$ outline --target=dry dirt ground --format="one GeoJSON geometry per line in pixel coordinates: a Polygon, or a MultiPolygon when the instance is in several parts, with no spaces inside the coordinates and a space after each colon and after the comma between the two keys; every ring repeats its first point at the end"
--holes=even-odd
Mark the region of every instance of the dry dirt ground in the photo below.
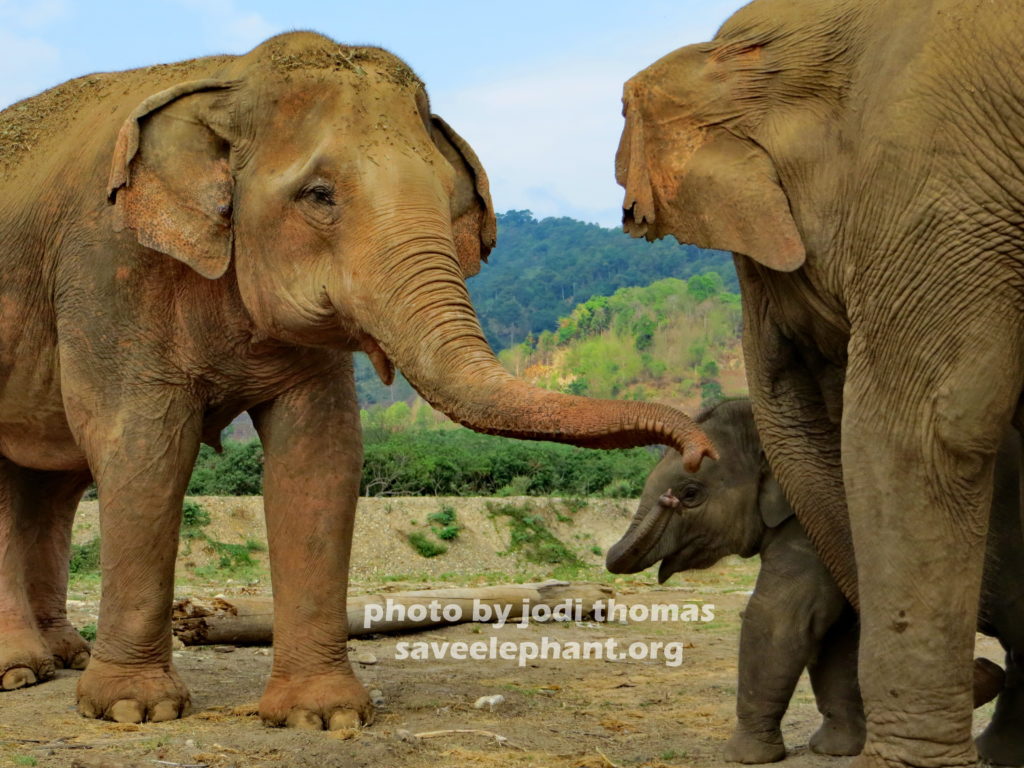
{"type": "MultiPolygon", "coordinates": [[[[264,728],[254,709],[272,660],[271,649],[206,647],[175,651],[175,662],[193,695],[193,715],[177,722],[135,726],[83,720],[73,709],[77,672],[62,671],[55,681],[0,696],[0,766],[127,768],[158,765],[203,766],[432,768],[452,766],[541,766],[545,768],[725,766],[719,753],[732,728],[739,616],[756,575],[757,562],[734,559],[659,587],[651,572],[624,579],[600,570],[601,554],[625,527],[634,502],[594,500],[584,506],[534,499],[532,513],[588,565],[575,568],[574,579],[602,582],[616,588],[618,600],[634,604],[714,604],[714,620],[709,622],[531,623],[527,628],[467,624],[400,636],[375,636],[350,642],[355,655],[376,657],[376,664],[354,664],[362,680],[385,697],[374,724],[357,732],[303,732],[264,728]],[[616,639],[620,644],[677,641],[685,644],[683,664],[672,668],[661,661],[539,660],[524,665],[500,659],[473,661],[395,659],[398,642],[480,641],[494,636],[512,642],[616,639]],[[473,708],[478,697],[497,694],[505,698],[494,710],[473,708]]],[[[489,516],[485,499],[370,499],[361,504],[356,533],[353,593],[536,580],[567,570],[508,553],[510,534],[506,518],[489,516]],[[429,529],[426,516],[446,505],[456,508],[462,530],[445,555],[424,559],[409,546],[407,533],[429,529]]],[[[203,596],[269,593],[264,554],[255,552],[253,566],[221,568],[212,548],[194,540],[178,560],[178,594],[203,596]]],[[[214,540],[235,543],[264,540],[259,499],[199,499],[213,519],[204,530],[214,540]]],[[[810,754],[806,745],[819,719],[804,676],[783,726],[792,768],[847,765],[848,760],[810,754]]],[[[79,626],[95,621],[99,589],[96,577],[73,578],[70,606],[79,626]]],[[[76,541],[92,539],[97,529],[95,505],[85,503],[76,530],[76,541]]],[[[980,637],[979,654],[1002,661],[995,642],[980,637]]],[[[976,726],[981,729],[992,712],[991,704],[977,713],[976,726]]],[[[523,498],[496,502],[522,504],[523,498]]]]}

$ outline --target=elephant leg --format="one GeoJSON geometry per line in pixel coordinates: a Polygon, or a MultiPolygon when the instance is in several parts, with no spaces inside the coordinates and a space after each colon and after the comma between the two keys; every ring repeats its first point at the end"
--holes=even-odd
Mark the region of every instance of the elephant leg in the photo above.
{"type": "Polygon", "coordinates": [[[333,730],[371,721],[372,709],[367,691],[354,675],[348,660],[346,603],[349,557],[362,461],[361,434],[350,358],[329,375],[306,382],[252,411],[264,448],[264,495],[274,596],[274,657],[271,676],[259,706],[261,718],[269,725],[333,730]]]}
{"type": "Polygon", "coordinates": [[[36,622],[28,587],[28,573],[36,536],[36,526],[27,503],[26,471],[6,460],[0,458],[0,690],[16,689],[52,678],[55,672],[54,659],[36,622]]]}
{"type": "Polygon", "coordinates": [[[77,393],[68,399],[72,426],[83,446],[98,487],[101,535],[102,589],[97,635],[90,662],[77,685],[78,709],[83,716],[124,722],[161,721],[181,717],[189,707],[189,693],[172,665],[170,615],[183,497],[199,446],[201,409],[181,388],[125,387],[122,403],[86,399],[93,392],[77,393]]]}
{"type": "Polygon", "coordinates": [[[992,720],[975,742],[980,757],[985,761],[996,765],[1017,766],[1024,765],[1024,668],[1021,664],[1021,653],[1014,649],[1009,649],[1006,655],[1006,671],[1004,688],[999,694],[992,720]]]}
{"type": "Polygon", "coordinates": [[[785,336],[774,320],[772,305],[756,265],[744,256],[736,258],[736,268],[744,288],[743,314],[744,322],[743,345],[751,400],[756,422],[770,466],[820,557],[847,599],[857,606],[857,581],[852,539],[850,533],[842,468],[840,428],[843,383],[842,368],[826,360],[816,351],[802,346],[785,336]]]}
{"type": "Polygon", "coordinates": [[[948,318],[949,306],[932,305],[932,301],[949,301],[932,295],[916,310],[934,319],[926,331],[908,328],[904,317],[878,312],[851,336],[843,415],[843,464],[858,571],[861,614],[859,670],[868,734],[858,765],[910,765],[928,767],[974,764],[977,758],[971,736],[974,641],[991,496],[995,454],[1018,401],[1021,378],[1019,319],[986,312],[982,298],[948,318]]]}
{"type": "Polygon", "coordinates": [[[752,596],[744,612],[741,630],[737,695],[737,728],[724,749],[725,760],[746,763],[776,762],[786,756],[780,725],[803,670],[819,651],[820,642],[842,610],[843,600],[797,524],[792,520],[792,528],[799,533],[799,539],[772,541],[762,555],[762,567],[752,596]],[[831,589],[831,594],[822,589],[823,580],[831,589]]]}
{"type": "Polygon", "coordinates": [[[66,604],[72,526],[78,503],[91,478],[88,472],[30,472],[26,474],[25,500],[33,525],[32,566],[26,574],[28,595],[36,623],[58,667],[84,670],[90,654],[89,645],[67,619],[66,604]]]}
{"type": "Polygon", "coordinates": [[[818,658],[809,665],[810,680],[823,721],[821,726],[810,740],[810,747],[815,753],[839,756],[859,755],[865,740],[865,720],[857,675],[858,629],[855,613],[848,607],[842,617],[826,634],[818,658]]]}

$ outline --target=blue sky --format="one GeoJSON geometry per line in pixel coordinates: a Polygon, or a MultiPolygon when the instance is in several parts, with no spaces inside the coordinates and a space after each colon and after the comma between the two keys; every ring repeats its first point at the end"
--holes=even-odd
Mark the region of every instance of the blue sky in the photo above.
{"type": "Polygon", "coordinates": [[[605,1],[516,0],[512,2],[379,0],[367,1],[253,0],[0,0],[0,107],[73,77],[95,71],[115,70],[215,53],[242,53],[272,34],[291,29],[316,29],[342,42],[379,44],[402,56],[426,82],[434,110],[445,117],[474,147],[488,170],[496,209],[531,209],[538,217],[566,215],[611,226],[618,225],[621,191],[613,179],[613,157],[622,123],[619,100],[624,79],[676,47],[706,39],[745,0],[653,0],[640,4],[605,1]]]}

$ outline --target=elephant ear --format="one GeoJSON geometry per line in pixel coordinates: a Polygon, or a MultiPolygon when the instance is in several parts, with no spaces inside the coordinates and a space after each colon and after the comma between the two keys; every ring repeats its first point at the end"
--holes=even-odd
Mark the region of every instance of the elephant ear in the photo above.
{"type": "Polygon", "coordinates": [[[456,171],[456,182],[451,208],[454,241],[464,276],[467,278],[479,273],[481,260],[485,261],[496,243],[496,219],[490,195],[488,178],[476,154],[465,140],[460,136],[439,116],[431,115],[432,133],[435,144],[456,171]]]}
{"type": "Polygon", "coordinates": [[[711,133],[686,166],[679,181],[678,215],[673,223],[682,228],[686,240],[700,246],[741,253],[772,269],[785,272],[796,270],[804,263],[806,254],[785,194],[781,187],[773,164],[765,151],[751,142],[737,138],[724,130],[711,133]]]}
{"type": "Polygon", "coordinates": [[[758,504],[763,522],[769,528],[776,528],[793,516],[794,512],[783,493],[781,487],[766,466],[761,475],[758,496],[758,504]]]}
{"type": "Polygon", "coordinates": [[[220,278],[229,266],[232,249],[231,221],[233,182],[229,162],[229,106],[224,94],[238,84],[231,82],[200,80],[179,84],[148,97],[131,112],[119,131],[113,155],[108,188],[108,200],[117,206],[122,225],[133,230],[139,243],[181,261],[208,279],[220,278]]]}

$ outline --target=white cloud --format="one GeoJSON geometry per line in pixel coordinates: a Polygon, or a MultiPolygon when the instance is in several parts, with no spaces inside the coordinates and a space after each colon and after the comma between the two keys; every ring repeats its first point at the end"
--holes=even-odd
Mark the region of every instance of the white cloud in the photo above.
{"type": "Polygon", "coordinates": [[[231,53],[239,53],[247,51],[279,31],[259,13],[245,11],[237,8],[233,0],[178,0],[179,4],[195,12],[202,27],[207,43],[219,51],[231,53]]]}

